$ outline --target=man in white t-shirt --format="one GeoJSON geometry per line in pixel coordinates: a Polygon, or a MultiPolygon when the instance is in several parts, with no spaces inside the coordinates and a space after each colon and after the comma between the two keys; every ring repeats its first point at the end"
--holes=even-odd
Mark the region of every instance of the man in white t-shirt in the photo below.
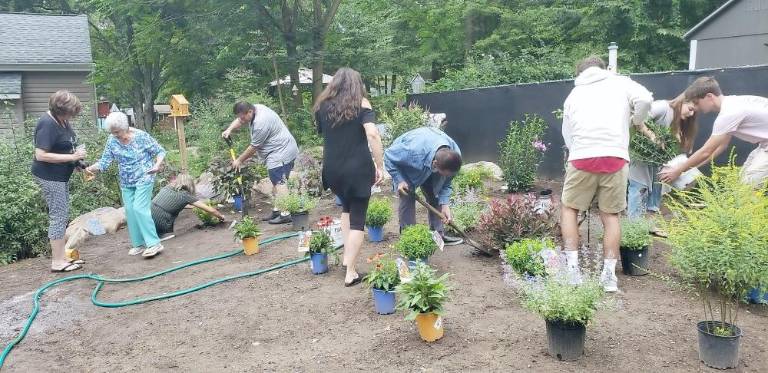
{"type": "Polygon", "coordinates": [[[659,174],[661,181],[667,183],[679,177],[681,173],[709,162],[723,152],[728,146],[732,137],[736,137],[745,141],[758,144],[757,148],[751,152],[742,169],[742,181],[757,187],[762,185],[768,177],[768,98],[757,96],[724,96],[716,80],[711,77],[701,77],[692,83],[685,91],[686,100],[693,102],[698,113],[718,112],[718,115],[714,122],[711,136],[703,146],[697,151],[681,166],[664,168],[659,174]]]}

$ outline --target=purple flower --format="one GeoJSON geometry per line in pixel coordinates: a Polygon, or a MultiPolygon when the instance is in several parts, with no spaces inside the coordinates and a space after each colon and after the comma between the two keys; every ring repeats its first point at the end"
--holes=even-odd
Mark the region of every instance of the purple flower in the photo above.
{"type": "Polygon", "coordinates": [[[532,142],[532,146],[536,149],[542,152],[544,152],[547,150],[547,146],[543,142],[539,140],[534,140],[536,141],[532,142]]]}

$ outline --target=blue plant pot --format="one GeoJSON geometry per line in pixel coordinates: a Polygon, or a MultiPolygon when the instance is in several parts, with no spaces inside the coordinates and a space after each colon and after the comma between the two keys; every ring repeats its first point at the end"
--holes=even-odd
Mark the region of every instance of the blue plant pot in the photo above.
{"type": "Polygon", "coordinates": [[[310,253],[311,269],[313,274],[317,274],[315,275],[326,273],[328,270],[328,255],[324,253],[310,253]]]}
{"type": "Polygon", "coordinates": [[[408,267],[412,272],[417,267],[418,263],[423,263],[428,266],[428,257],[423,257],[425,258],[412,259],[408,259],[408,267]]]}
{"type": "Polygon", "coordinates": [[[395,292],[389,291],[385,291],[376,289],[372,289],[375,308],[376,312],[381,315],[385,315],[392,314],[395,312],[396,299],[395,292]]]}
{"type": "Polygon", "coordinates": [[[233,198],[234,202],[233,203],[234,209],[239,212],[240,211],[242,211],[243,205],[243,199],[242,195],[234,195],[233,198]]]}
{"type": "Polygon", "coordinates": [[[338,196],[333,196],[335,197],[334,201],[335,199],[335,204],[338,206],[342,206],[343,203],[340,197],[338,196]]]}
{"type": "Polygon", "coordinates": [[[370,242],[379,242],[383,241],[384,237],[384,234],[383,227],[378,227],[366,226],[368,231],[368,237],[370,242]]]}
{"type": "Polygon", "coordinates": [[[768,290],[762,291],[757,287],[750,290],[747,296],[747,302],[755,304],[768,304],[768,290]]]}

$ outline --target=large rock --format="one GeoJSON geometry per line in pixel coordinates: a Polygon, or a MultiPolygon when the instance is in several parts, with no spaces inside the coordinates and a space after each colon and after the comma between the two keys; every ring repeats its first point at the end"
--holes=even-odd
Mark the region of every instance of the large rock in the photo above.
{"type": "Polygon", "coordinates": [[[493,173],[493,178],[497,181],[503,181],[503,171],[499,166],[494,163],[485,161],[481,161],[479,162],[471,163],[463,165],[461,169],[470,170],[476,168],[484,168],[489,170],[493,173]]]}
{"type": "Polygon", "coordinates": [[[198,198],[203,199],[211,199],[217,195],[213,186],[213,174],[209,172],[205,172],[197,179],[195,187],[196,193],[198,198]]]}

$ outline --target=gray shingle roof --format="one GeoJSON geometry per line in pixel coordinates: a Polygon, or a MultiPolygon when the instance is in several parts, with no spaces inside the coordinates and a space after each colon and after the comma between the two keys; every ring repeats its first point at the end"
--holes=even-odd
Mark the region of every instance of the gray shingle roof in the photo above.
{"type": "Polygon", "coordinates": [[[0,64],[79,64],[92,62],[91,48],[87,18],[85,15],[64,15],[10,14],[0,14],[0,64]]]}
{"type": "Polygon", "coordinates": [[[9,95],[21,95],[21,73],[0,73],[0,95],[4,96],[9,95]]]}

